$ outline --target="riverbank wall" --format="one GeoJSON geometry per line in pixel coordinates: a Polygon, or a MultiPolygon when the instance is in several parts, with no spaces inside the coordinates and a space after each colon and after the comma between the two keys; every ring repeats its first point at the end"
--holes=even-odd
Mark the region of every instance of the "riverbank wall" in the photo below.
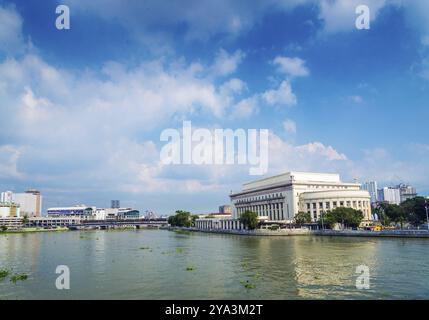
{"type": "Polygon", "coordinates": [[[353,230],[315,230],[310,233],[317,236],[330,236],[353,237],[379,237],[402,238],[429,238],[429,230],[391,230],[375,231],[353,230]]]}
{"type": "Polygon", "coordinates": [[[171,231],[177,231],[181,232],[185,231],[192,232],[213,233],[222,234],[245,235],[256,236],[291,236],[306,235],[310,235],[311,231],[307,229],[290,229],[268,230],[237,230],[215,229],[207,229],[189,228],[167,227],[163,228],[171,231]]]}
{"type": "Polygon", "coordinates": [[[223,234],[243,235],[252,236],[293,236],[308,235],[317,236],[340,237],[365,237],[398,238],[425,238],[429,239],[429,232],[426,230],[393,230],[375,231],[353,230],[320,230],[298,229],[261,230],[237,230],[209,229],[188,228],[168,227],[164,229],[167,229],[171,231],[212,233],[223,234]]]}

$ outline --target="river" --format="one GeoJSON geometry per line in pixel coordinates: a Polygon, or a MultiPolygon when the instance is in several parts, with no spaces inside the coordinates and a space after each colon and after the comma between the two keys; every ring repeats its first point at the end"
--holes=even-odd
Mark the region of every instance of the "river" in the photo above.
{"type": "Polygon", "coordinates": [[[0,280],[0,299],[327,299],[429,299],[429,239],[399,239],[301,236],[281,237],[260,237],[199,233],[182,233],[163,230],[123,230],[119,231],[86,231],[15,234],[0,234],[0,269],[11,269],[11,275],[0,280]],[[66,265],[70,271],[70,290],[58,290],[54,284],[58,276],[55,272],[57,265],[66,265]],[[356,289],[356,269],[360,264],[369,267],[369,289],[356,289]],[[28,279],[14,283],[10,280],[13,274],[28,274],[28,279]]]}

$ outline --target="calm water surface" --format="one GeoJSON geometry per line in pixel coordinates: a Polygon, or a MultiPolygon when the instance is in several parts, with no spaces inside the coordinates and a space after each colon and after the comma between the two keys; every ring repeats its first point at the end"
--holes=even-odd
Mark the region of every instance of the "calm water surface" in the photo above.
{"type": "Polygon", "coordinates": [[[9,277],[0,281],[0,299],[322,299],[326,298],[341,299],[429,299],[429,239],[401,239],[337,238],[302,236],[288,237],[255,237],[199,233],[183,234],[161,230],[132,230],[128,231],[109,231],[13,234],[0,235],[0,269],[11,269],[13,273],[28,273],[28,279],[13,284],[9,277]],[[68,265],[71,273],[71,290],[56,290],[55,283],[56,277],[55,270],[58,265],[68,265]],[[358,290],[355,286],[357,265],[363,265],[370,267],[370,290],[358,290]],[[245,283],[249,283],[255,288],[245,289],[245,283]]]}

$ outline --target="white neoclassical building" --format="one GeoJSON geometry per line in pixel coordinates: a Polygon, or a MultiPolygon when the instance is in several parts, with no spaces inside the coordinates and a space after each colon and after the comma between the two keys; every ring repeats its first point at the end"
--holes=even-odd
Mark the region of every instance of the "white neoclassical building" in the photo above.
{"type": "Polygon", "coordinates": [[[276,221],[293,222],[294,216],[300,211],[311,213],[313,221],[317,221],[321,212],[325,212],[340,206],[349,207],[360,210],[364,213],[365,220],[371,220],[371,215],[370,196],[368,192],[360,189],[360,184],[356,183],[347,183],[340,180],[339,174],[325,173],[293,172],[289,172],[278,175],[243,184],[242,191],[229,194],[233,207],[233,218],[239,218],[241,214],[247,210],[256,212],[261,220],[276,221]]]}
{"type": "Polygon", "coordinates": [[[282,174],[250,182],[243,184],[242,191],[230,193],[230,197],[233,211],[231,219],[222,219],[221,221],[197,220],[197,227],[207,229],[242,229],[241,224],[237,223],[242,213],[248,210],[257,213],[260,220],[268,222],[293,223],[295,215],[300,211],[310,213],[313,221],[318,221],[321,214],[338,207],[349,207],[364,212],[364,224],[369,223],[372,219],[371,213],[370,196],[369,192],[361,189],[358,183],[341,182],[339,174],[327,173],[293,172],[288,172],[282,174]]]}

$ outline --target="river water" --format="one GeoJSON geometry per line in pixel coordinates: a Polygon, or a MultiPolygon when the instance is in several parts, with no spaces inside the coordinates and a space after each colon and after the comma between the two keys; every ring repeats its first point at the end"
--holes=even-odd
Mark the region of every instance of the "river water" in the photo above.
{"type": "Polygon", "coordinates": [[[91,231],[57,232],[0,235],[0,269],[11,269],[11,275],[0,281],[0,299],[327,299],[429,299],[429,239],[396,239],[299,236],[283,237],[258,237],[201,233],[181,233],[162,230],[124,230],[120,231],[91,231]],[[66,265],[70,271],[70,290],[58,290],[54,284],[58,276],[55,272],[57,265],[66,265]],[[369,289],[356,289],[356,281],[359,275],[355,270],[360,264],[369,267],[369,289]],[[24,273],[28,275],[28,280],[12,282],[10,276],[24,273]]]}

